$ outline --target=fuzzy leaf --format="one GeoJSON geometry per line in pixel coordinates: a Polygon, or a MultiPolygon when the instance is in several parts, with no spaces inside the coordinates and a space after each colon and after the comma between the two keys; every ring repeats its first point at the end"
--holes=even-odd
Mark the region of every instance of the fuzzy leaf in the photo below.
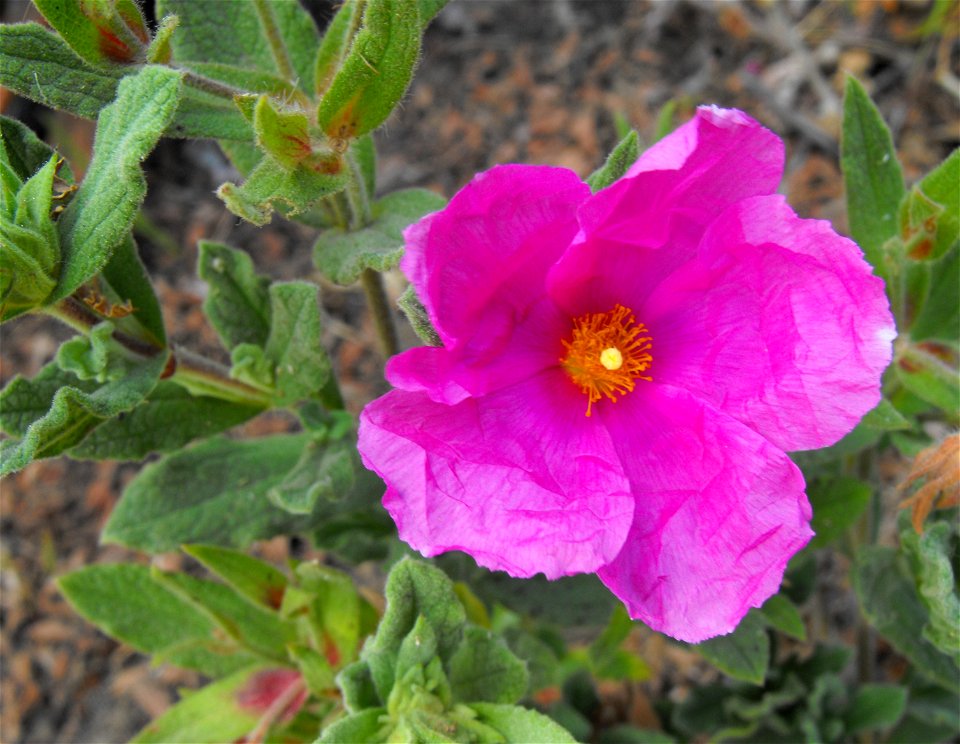
{"type": "Polygon", "coordinates": [[[153,580],[208,617],[228,636],[252,653],[282,664],[287,662],[286,644],[296,641],[296,630],[294,624],[284,620],[276,613],[261,606],[255,606],[229,586],[219,583],[198,579],[183,573],[159,571],[155,566],[151,574],[153,580]]]}
{"type": "MultiPolygon", "coordinates": [[[[0,159],[9,164],[21,181],[26,181],[45,165],[56,152],[53,148],[43,141],[28,127],[16,119],[0,116],[0,159]]],[[[64,160],[59,165],[56,176],[71,185],[75,182],[74,174],[69,164],[64,160]]]]}
{"type": "Polygon", "coordinates": [[[526,692],[529,680],[526,664],[514,655],[502,639],[481,628],[469,626],[465,629],[463,640],[449,661],[449,679],[454,697],[457,701],[513,704],[519,701],[526,692]]]}
{"type": "Polygon", "coordinates": [[[610,185],[622,177],[638,158],[640,153],[640,147],[639,138],[636,132],[631,130],[617,145],[607,158],[603,166],[591,174],[586,180],[592,191],[596,192],[610,185]]]}
{"type": "Polygon", "coordinates": [[[0,455],[0,475],[15,472],[35,459],[54,456],[77,444],[102,421],[132,409],[151,392],[166,364],[168,353],[163,352],[133,369],[127,376],[100,386],[82,382],[53,365],[47,365],[32,381],[17,376],[3,391],[0,402],[3,412],[0,423],[6,432],[23,437],[16,444],[6,445],[0,455]]]}
{"type": "Polygon", "coordinates": [[[257,605],[275,609],[279,608],[289,582],[285,574],[270,564],[238,551],[211,545],[188,545],[183,547],[184,551],[202,564],[210,571],[223,579],[240,594],[257,605]]]}
{"type": "Polygon", "coordinates": [[[430,346],[442,346],[442,342],[431,322],[427,311],[418,297],[412,285],[410,284],[398,300],[398,304],[417,335],[424,343],[430,346]]]}
{"type": "Polygon", "coordinates": [[[322,198],[342,190],[348,180],[340,157],[331,154],[326,156],[314,155],[293,170],[289,170],[269,156],[262,158],[241,186],[228,182],[221,185],[216,192],[231,212],[256,225],[263,225],[270,221],[273,210],[280,210],[287,216],[299,214],[318,203],[322,198]]]}
{"type": "Polygon", "coordinates": [[[870,428],[883,431],[892,431],[903,430],[912,428],[910,422],[884,397],[877,406],[866,414],[862,420],[861,424],[870,428]]]}
{"type": "Polygon", "coordinates": [[[914,260],[935,260],[941,257],[960,240],[960,149],[957,149],[943,162],[915,185],[900,205],[901,232],[906,240],[921,232],[928,238],[919,242],[907,255],[914,260]]]}
{"type": "Polygon", "coordinates": [[[161,453],[177,450],[195,439],[205,438],[229,429],[259,414],[264,409],[207,396],[194,396],[175,383],[160,381],[147,398],[129,412],[100,424],[77,445],[68,451],[69,456],[76,459],[92,459],[139,460],[154,452],[161,453]]]}
{"type": "Polygon", "coordinates": [[[261,96],[254,108],[254,117],[253,122],[258,146],[268,153],[280,164],[290,169],[294,168],[313,153],[308,127],[309,122],[305,113],[297,108],[284,108],[276,106],[268,96],[261,96]]]}
{"type": "Polygon", "coordinates": [[[917,535],[908,519],[903,518],[900,535],[901,544],[911,563],[920,599],[929,612],[929,622],[923,629],[923,636],[942,652],[951,656],[960,668],[960,600],[957,593],[957,582],[951,562],[954,536],[953,526],[945,522],[938,522],[928,527],[922,535],[917,535]]]}
{"type": "Polygon", "coordinates": [[[148,333],[152,342],[159,347],[166,345],[166,335],[161,308],[150,279],[141,261],[132,235],[127,234],[114,251],[101,273],[101,287],[108,300],[116,304],[129,303],[134,308],[132,315],[148,333]]]}
{"type": "Polygon", "coordinates": [[[36,6],[47,21],[61,36],[79,57],[95,66],[109,66],[113,64],[128,64],[145,60],[146,46],[149,37],[144,20],[139,8],[133,0],[123,0],[119,3],[100,0],[34,0],[36,6]]]}
{"type": "Polygon", "coordinates": [[[186,696],[150,723],[131,740],[131,744],[197,744],[201,742],[216,742],[241,740],[254,729],[263,712],[259,706],[241,704],[243,690],[247,688],[255,676],[267,668],[262,666],[251,666],[236,672],[186,696]]]}
{"type": "Polygon", "coordinates": [[[801,641],[806,641],[806,629],[798,608],[784,594],[776,594],[766,601],[760,609],[764,620],[769,626],[801,641]]]}
{"type": "Polygon", "coordinates": [[[894,549],[877,546],[870,546],[861,550],[857,555],[853,572],[854,584],[863,614],[878,631],[905,656],[912,661],[917,672],[956,692],[960,689],[960,673],[956,664],[922,635],[920,631],[928,621],[929,615],[920,598],[913,580],[908,575],[905,563],[894,549]]]}
{"type": "Polygon", "coordinates": [[[730,677],[758,685],[763,684],[770,660],[770,645],[764,622],[756,610],[751,610],[744,618],[733,632],[727,635],[710,639],[694,646],[706,659],[730,677]]]}
{"type": "Polygon", "coordinates": [[[209,284],[209,291],[203,303],[203,310],[220,337],[225,347],[230,350],[243,342],[261,346],[265,344],[270,330],[269,278],[257,275],[250,257],[247,253],[222,244],[201,240],[199,244],[198,276],[209,284]]]}
{"type": "Polygon", "coordinates": [[[320,737],[315,744],[357,744],[357,742],[377,742],[382,741],[384,725],[381,720],[386,714],[386,709],[378,707],[351,714],[334,722],[323,730],[320,737]]]}
{"type": "Polygon", "coordinates": [[[433,192],[422,189],[407,189],[392,193],[374,203],[372,209],[373,223],[362,230],[351,232],[334,229],[323,232],[314,247],[314,261],[320,271],[337,284],[349,284],[357,280],[365,268],[370,268],[379,271],[385,271],[396,266],[402,256],[404,243],[403,230],[426,214],[442,209],[447,200],[433,192]]]}
{"type": "Polygon", "coordinates": [[[536,711],[519,706],[489,703],[474,703],[469,706],[477,715],[477,720],[500,733],[504,738],[505,742],[517,744],[571,744],[576,741],[567,730],[551,719],[536,711]]]}
{"type": "MultiPolygon", "coordinates": [[[[221,0],[157,0],[157,16],[176,14],[180,20],[180,26],[172,41],[173,53],[176,61],[194,69],[193,63],[219,63],[274,74],[278,72],[271,49],[260,23],[255,6],[250,2],[234,2],[226,3],[221,0]],[[210,29],[217,29],[217,33],[210,33],[210,29]],[[230,39],[230,43],[224,43],[223,39],[230,39]]],[[[286,2],[269,2],[282,42],[295,72],[297,85],[305,92],[313,92],[314,60],[319,41],[319,35],[311,15],[297,2],[291,0],[286,2]]]]}
{"type": "Polygon", "coordinates": [[[420,51],[421,27],[417,0],[368,0],[365,6],[361,30],[355,36],[348,52],[320,102],[317,113],[317,123],[328,136],[337,139],[351,139],[373,131],[385,121],[406,92],[420,51]]]}
{"type": "Polygon", "coordinates": [[[898,209],[905,192],[903,178],[889,129],[861,84],[854,77],[848,77],[845,86],[841,140],[841,163],[846,191],[848,220],[852,237],[864,252],[867,259],[879,274],[886,274],[883,262],[883,244],[896,234],[898,209]]]}
{"type": "Polygon", "coordinates": [[[955,345],[930,341],[915,343],[905,341],[897,345],[895,356],[895,366],[899,380],[908,391],[955,417],[960,407],[960,378],[957,373],[958,361],[958,350],[955,345]]]}
{"type": "Polygon", "coordinates": [[[154,581],[148,567],[134,564],[105,564],[89,566],[61,577],[57,580],[58,587],[76,611],[106,633],[145,653],[160,655],[170,663],[214,676],[231,671],[239,664],[246,665],[253,661],[251,657],[223,641],[214,639],[215,626],[209,618],[154,581]]]}
{"type": "Polygon", "coordinates": [[[296,463],[309,439],[308,435],[278,435],[260,439],[239,441],[216,438],[170,455],[144,468],[130,484],[106,525],[101,539],[154,553],[172,550],[184,543],[208,543],[231,547],[244,547],[254,540],[309,530],[315,523],[313,515],[293,515],[272,505],[265,494],[281,482],[296,463]]]}
{"type": "Polygon", "coordinates": [[[957,280],[960,275],[960,246],[954,246],[939,260],[923,266],[929,273],[930,278],[923,304],[910,328],[910,337],[916,341],[932,339],[954,342],[960,337],[960,291],[957,280]]]}
{"type": "Polygon", "coordinates": [[[112,253],[126,237],[147,188],[141,169],[141,162],[152,149],[170,121],[179,101],[181,73],[163,67],[149,66],[121,82],[115,102],[103,110],[98,121],[94,155],[83,182],[57,223],[63,251],[63,264],[57,288],[49,301],[54,302],[69,295],[106,265],[112,253]]]}
{"type": "Polygon", "coordinates": [[[325,29],[316,57],[315,66],[315,92],[322,95],[329,87],[344,58],[349,50],[351,42],[359,29],[362,17],[362,4],[358,2],[346,2],[341,5],[325,29]]]}
{"type": "Polygon", "coordinates": [[[87,119],[95,119],[102,108],[115,98],[119,80],[124,72],[123,68],[96,68],[81,60],[60,37],[35,23],[0,25],[0,85],[41,104],[70,112],[87,119]]]}
{"type": "Polygon", "coordinates": [[[832,542],[857,521],[870,502],[873,490],[867,483],[853,478],[840,477],[826,481],[814,481],[808,489],[809,498],[814,512],[812,526],[816,534],[810,544],[812,548],[824,547],[832,542]]]}
{"type": "Polygon", "coordinates": [[[845,715],[845,729],[847,734],[854,734],[861,731],[887,728],[895,724],[903,714],[907,700],[907,689],[893,685],[865,684],[858,688],[851,705],[845,715]]]}
{"type": "Polygon", "coordinates": [[[325,445],[313,442],[305,447],[299,461],[282,482],[267,493],[268,497],[276,506],[294,514],[309,514],[316,510],[318,501],[332,502],[342,500],[354,482],[355,462],[355,443],[341,441],[325,445]]]}

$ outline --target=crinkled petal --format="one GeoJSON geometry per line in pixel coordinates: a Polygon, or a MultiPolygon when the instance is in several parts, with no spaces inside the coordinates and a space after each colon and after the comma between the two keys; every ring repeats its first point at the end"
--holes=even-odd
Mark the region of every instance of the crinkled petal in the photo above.
{"type": "Polygon", "coordinates": [[[597,419],[585,417],[585,398],[560,371],[550,370],[521,383],[480,398],[468,398],[454,407],[435,403],[424,394],[395,390],[368,405],[360,418],[359,447],[364,463],[386,481],[388,489],[383,502],[398,526],[400,537],[427,557],[454,549],[469,553],[482,565],[525,578],[542,571],[548,578],[595,570],[617,556],[630,525],[634,501],[610,437],[597,419]]]}
{"type": "Polygon", "coordinates": [[[561,340],[569,335],[571,321],[549,298],[545,297],[529,307],[524,315],[516,318],[516,324],[502,342],[491,344],[487,338],[475,339],[451,349],[436,347],[417,347],[392,358],[386,366],[386,377],[397,389],[427,393],[432,400],[452,405],[470,396],[480,396],[528,378],[557,363],[565,351],[561,340]]]}
{"type": "Polygon", "coordinates": [[[602,581],[625,603],[631,616],[673,637],[693,643],[732,631],[749,609],[760,605],[779,588],[788,559],[809,541],[811,510],[805,495],[802,475],[786,455],[755,432],[682,390],[649,383],[613,404],[597,406],[616,444],[636,498],[632,529],[618,557],[598,572],[602,581]]]}
{"type": "Polygon", "coordinates": [[[612,289],[615,294],[633,293],[641,301],[663,278],[692,257],[707,225],[726,208],[744,198],[774,193],[781,179],[784,159],[783,143],[776,135],[740,111],[701,106],[694,118],[644,152],[623,178],[588,199],[577,214],[582,231],[550,276],[551,293],[573,315],[598,309],[601,298],[596,296],[612,289]],[[607,271],[610,265],[634,267],[628,271],[607,271]]]}
{"type": "Polygon", "coordinates": [[[411,280],[446,348],[472,345],[475,354],[484,349],[491,355],[509,338],[518,320],[545,295],[545,275],[577,232],[576,210],[589,195],[589,188],[571,170],[541,166],[502,165],[478,175],[453,197],[445,209],[427,216],[405,231],[406,251],[400,267],[411,280]]]}
{"type": "Polygon", "coordinates": [[[828,222],[799,219],[780,195],[746,199],[717,218],[705,235],[698,258],[679,269],[652,294],[643,310],[643,319],[653,336],[654,360],[651,372],[656,382],[682,387],[757,431],[780,448],[788,451],[828,446],[850,431],[880,399],[880,378],[891,357],[895,328],[881,279],[874,276],[856,244],[834,232],[828,222]]]}

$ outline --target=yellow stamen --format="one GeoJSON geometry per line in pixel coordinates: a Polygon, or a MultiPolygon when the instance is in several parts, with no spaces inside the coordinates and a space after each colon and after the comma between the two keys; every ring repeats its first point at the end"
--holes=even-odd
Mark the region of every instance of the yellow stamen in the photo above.
{"type": "Polygon", "coordinates": [[[586,416],[591,416],[591,405],[605,396],[613,402],[635,388],[635,379],[651,381],[651,377],[642,375],[652,361],[650,351],[652,338],[643,324],[638,324],[631,310],[618,303],[611,311],[600,313],[589,313],[574,319],[571,339],[562,341],[567,352],[560,362],[573,381],[588,397],[586,416]]]}

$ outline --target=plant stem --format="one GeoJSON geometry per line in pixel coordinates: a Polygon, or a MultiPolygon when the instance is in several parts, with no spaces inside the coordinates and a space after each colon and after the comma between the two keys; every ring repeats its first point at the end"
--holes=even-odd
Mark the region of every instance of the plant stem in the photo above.
{"type": "Polygon", "coordinates": [[[169,379],[185,388],[192,394],[210,396],[229,401],[268,409],[271,405],[271,399],[268,393],[229,377],[229,371],[220,364],[182,348],[178,348],[173,351],[175,362],[174,372],[169,379]]]}
{"type": "Polygon", "coordinates": [[[267,0],[254,0],[254,4],[261,26],[266,37],[277,69],[281,77],[289,81],[296,81],[296,75],[286,47],[281,35],[272,9],[267,0]]]}
{"type": "Polygon", "coordinates": [[[193,72],[182,68],[176,68],[184,73],[184,82],[190,86],[225,99],[232,104],[233,97],[246,91],[219,82],[193,72]]]}
{"type": "MultiPolygon", "coordinates": [[[[54,305],[43,307],[43,312],[59,320],[74,329],[85,334],[89,332],[92,327],[104,321],[102,317],[96,314],[84,304],[73,296],[69,296],[54,305]]],[[[124,348],[142,357],[155,357],[163,348],[132,336],[115,328],[112,335],[113,339],[124,348]]]]}
{"type": "Polygon", "coordinates": [[[399,344],[396,332],[381,275],[370,268],[365,268],[361,275],[361,283],[364,289],[384,355],[390,358],[399,352],[399,344]]]}

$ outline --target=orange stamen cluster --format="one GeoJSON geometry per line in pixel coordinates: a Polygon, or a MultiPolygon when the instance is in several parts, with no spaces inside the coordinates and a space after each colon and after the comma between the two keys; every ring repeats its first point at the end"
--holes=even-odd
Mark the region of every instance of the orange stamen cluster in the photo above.
{"type": "Polygon", "coordinates": [[[589,313],[574,319],[571,339],[562,341],[568,353],[559,361],[573,381],[588,397],[586,416],[591,416],[591,405],[605,396],[613,402],[635,388],[635,379],[651,381],[651,377],[642,375],[652,361],[650,351],[652,338],[643,324],[638,324],[631,310],[618,303],[612,310],[601,313],[589,313]]]}

